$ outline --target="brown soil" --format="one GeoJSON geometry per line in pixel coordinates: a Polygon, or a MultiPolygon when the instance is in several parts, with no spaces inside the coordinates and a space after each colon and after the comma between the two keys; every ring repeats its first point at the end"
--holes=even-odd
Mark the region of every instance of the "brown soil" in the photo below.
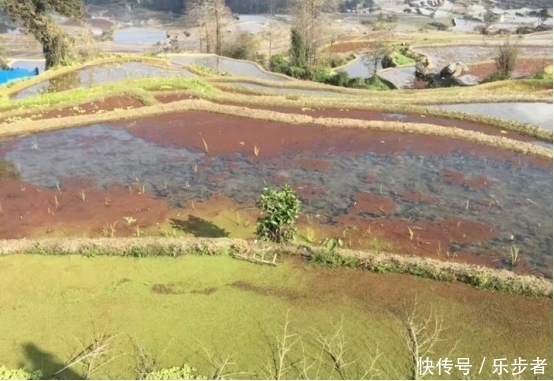
{"type": "Polygon", "coordinates": [[[409,202],[425,203],[430,204],[434,204],[438,202],[439,201],[437,197],[422,194],[422,193],[415,191],[404,191],[398,193],[398,196],[402,199],[409,202]]]}
{"type": "MultiPolygon", "coordinates": [[[[88,115],[112,111],[116,109],[125,109],[142,107],[143,105],[138,99],[128,96],[119,96],[81,104],[74,106],[50,110],[42,112],[38,109],[24,114],[18,115],[17,118],[35,120],[49,119],[80,115],[88,115]]],[[[0,124],[5,123],[8,118],[0,118],[0,124]]]]}
{"type": "Polygon", "coordinates": [[[320,199],[324,197],[325,191],[316,185],[312,183],[308,182],[304,182],[299,184],[295,187],[296,192],[302,200],[307,201],[314,199],[320,199]]]}
{"type": "Polygon", "coordinates": [[[371,32],[364,36],[365,40],[359,40],[341,41],[334,44],[330,49],[325,49],[333,53],[348,53],[363,50],[369,49],[376,45],[377,41],[367,40],[370,39],[377,40],[381,39],[385,39],[393,34],[386,31],[384,32],[371,32]]]}
{"type": "Polygon", "coordinates": [[[373,173],[368,173],[365,178],[365,181],[368,183],[374,183],[378,181],[379,180],[378,176],[373,173]]]}
{"type": "Polygon", "coordinates": [[[1,211],[0,216],[0,238],[7,239],[42,236],[46,235],[87,234],[91,236],[100,236],[106,224],[113,224],[118,221],[115,226],[117,237],[126,236],[132,236],[136,231],[136,223],[142,229],[165,219],[168,212],[168,208],[165,201],[155,199],[147,194],[139,194],[139,189],[134,189],[131,194],[128,189],[121,186],[114,186],[104,190],[93,188],[88,180],[80,179],[66,179],[62,181],[61,191],[38,188],[34,185],[10,179],[1,179],[0,184],[1,193],[0,198],[1,211]],[[129,227],[121,218],[132,217],[138,221],[129,227]],[[81,193],[84,189],[86,201],[82,200],[81,193]]]}
{"type": "Polygon", "coordinates": [[[462,256],[449,252],[451,243],[464,244],[475,244],[495,238],[498,234],[494,228],[477,221],[452,218],[430,221],[412,222],[404,219],[382,218],[367,219],[360,216],[345,215],[333,219],[341,226],[352,226],[357,227],[349,238],[354,248],[363,246],[363,242],[373,236],[385,241],[391,245],[394,252],[438,258],[442,260],[449,260],[482,265],[492,267],[498,267],[497,258],[474,253],[468,253],[462,256]],[[409,236],[411,230],[414,236],[409,236]]]}
{"type": "Polygon", "coordinates": [[[155,95],[155,99],[159,102],[165,104],[180,101],[186,99],[195,99],[196,97],[187,94],[183,92],[184,93],[178,93],[162,95],[155,95]]]}
{"type": "Polygon", "coordinates": [[[443,176],[448,183],[460,185],[470,189],[487,188],[494,184],[488,179],[484,176],[479,177],[471,179],[466,178],[464,174],[460,172],[452,171],[443,171],[443,176]]]}
{"type": "Polygon", "coordinates": [[[431,116],[401,113],[406,117],[401,118],[403,119],[391,117],[391,113],[354,109],[335,109],[331,108],[323,109],[306,109],[289,107],[245,106],[248,108],[273,111],[290,114],[295,114],[308,115],[317,118],[343,118],[363,120],[392,121],[402,121],[408,123],[421,123],[430,124],[447,127],[454,127],[466,130],[477,131],[489,135],[506,137],[515,140],[527,142],[537,140],[531,137],[522,135],[509,131],[502,133],[500,128],[479,123],[458,120],[431,116]]]}
{"type": "MultiPolygon", "coordinates": [[[[513,74],[516,78],[529,76],[535,73],[543,67],[551,63],[551,60],[537,59],[530,59],[526,58],[524,59],[518,59],[513,74]]],[[[481,80],[492,74],[497,71],[494,61],[489,63],[486,63],[470,65],[469,71],[464,73],[477,77],[481,80]]]]}
{"type": "Polygon", "coordinates": [[[390,200],[386,197],[382,196],[374,195],[370,193],[359,193],[355,195],[355,201],[353,205],[349,208],[348,213],[356,215],[364,212],[369,213],[375,215],[380,215],[393,213],[397,207],[395,203],[390,200]]]}
{"type": "Polygon", "coordinates": [[[414,78],[412,82],[413,89],[423,89],[427,88],[427,83],[424,81],[418,78],[414,77],[414,78]]]}
{"type": "Polygon", "coordinates": [[[184,147],[199,152],[205,152],[204,140],[208,148],[209,155],[229,156],[241,153],[255,157],[253,150],[254,144],[259,148],[258,159],[279,157],[285,153],[320,154],[327,152],[332,152],[352,155],[370,151],[380,155],[400,154],[407,151],[420,155],[448,155],[455,151],[460,151],[473,156],[499,160],[508,160],[519,165],[531,164],[552,169],[552,162],[527,155],[523,155],[500,149],[478,144],[463,140],[429,135],[349,128],[328,128],[316,125],[295,125],[199,111],[188,111],[140,119],[134,127],[127,127],[127,123],[116,122],[112,124],[127,128],[130,132],[144,139],[165,147],[184,147]]]}

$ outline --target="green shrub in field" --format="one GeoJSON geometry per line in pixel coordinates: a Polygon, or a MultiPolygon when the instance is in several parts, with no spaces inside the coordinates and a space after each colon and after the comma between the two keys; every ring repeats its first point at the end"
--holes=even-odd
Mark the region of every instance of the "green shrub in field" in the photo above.
{"type": "Polygon", "coordinates": [[[331,268],[342,267],[357,268],[361,265],[357,257],[350,257],[344,256],[335,252],[335,249],[343,246],[343,243],[341,239],[332,238],[324,242],[322,245],[324,248],[323,252],[315,254],[310,257],[310,262],[322,266],[331,268]]]}
{"type": "Polygon", "coordinates": [[[43,376],[42,371],[38,370],[39,371],[30,372],[23,369],[9,369],[4,366],[0,366],[0,380],[40,380],[43,376]]]}
{"type": "Polygon", "coordinates": [[[507,80],[511,78],[509,77],[508,77],[502,74],[502,73],[498,71],[489,75],[482,80],[481,83],[488,83],[493,82],[507,80]]]}
{"type": "Polygon", "coordinates": [[[281,54],[276,54],[278,55],[273,55],[270,59],[270,70],[274,72],[285,74],[287,74],[290,64],[288,60],[285,56],[281,54]]]}
{"type": "Polygon", "coordinates": [[[223,50],[222,55],[236,59],[255,61],[257,56],[257,52],[259,49],[259,40],[253,35],[248,32],[241,32],[236,36],[234,40],[226,45],[223,50]]]}
{"type": "Polygon", "coordinates": [[[207,377],[200,375],[196,374],[196,369],[186,364],[181,368],[177,367],[162,369],[151,372],[146,375],[145,379],[148,380],[207,380],[207,377]]]}
{"type": "Polygon", "coordinates": [[[406,56],[399,52],[394,52],[392,56],[393,56],[394,61],[399,65],[403,65],[412,64],[414,63],[414,60],[411,58],[406,56]]]}
{"type": "Polygon", "coordinates": [[[348,87],[351,78],[350,77],[347,72],[341,71],[340,71],[330,78],[328,83],[335,86],[348,87]]]}
{"type": "Polygon", "coordinates": [[[295,235],[297,231],[295,225],[301,209],[301,202],[296,194],[289,185],[285,185],[279,190],[265,188],[256,205],[267,214],[263,217],[258,218],[256,226],[256,236],[263,241],[270,241],[278,243],[290,241],[295,235]]]}
{"type": "Polygon", "coordinates": [[[301,79],[310,79],[311,75],[311,72],[305,67],[293,66],[289,66],[287,71],[286,74],[294,78],[301,79]]]}
{"type": "MultiPolygon", "coordinates": [[[[323,64],[331,68],[335,68],[344,65],[347,61],[346,59],[340,56],[339,55],[333,54],[323,60],[323,64]]],[[[347,60],[351,60],[354,58],[350,58],[347,60]]],[[[351,57],[352,55],[348,56],[351,57]]]]}

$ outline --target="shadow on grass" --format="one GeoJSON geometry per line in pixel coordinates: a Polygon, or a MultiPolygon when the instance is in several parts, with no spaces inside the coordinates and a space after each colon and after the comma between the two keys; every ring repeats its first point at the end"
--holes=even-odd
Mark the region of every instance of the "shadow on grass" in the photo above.
{"type": "Polygon", "coordinates": [[[44,375],[42,379],[67,380],[83,380],[84,378],[79,374],[71,369],[66,369],[58,374],[54,374],[65,367],[66,365],[56,360],[56,356],[41,349],[33,343],[29,342],[24,344],[22,349],[23,355],[31,366],[26,367],[22,364],[19,365],[20,368],[27,368],[31,370],[42,370],[44,375]]]}
{"type": "Polygon", "coordinates": [[[205,220],[191,215],[189,215],[187,220],[171,219],[171,224],[173,228],[180,230],[184,232],[192,234],[196,237],[220,238],[229,236],[229,232],[219,227],[211,222],[205,220]]]}

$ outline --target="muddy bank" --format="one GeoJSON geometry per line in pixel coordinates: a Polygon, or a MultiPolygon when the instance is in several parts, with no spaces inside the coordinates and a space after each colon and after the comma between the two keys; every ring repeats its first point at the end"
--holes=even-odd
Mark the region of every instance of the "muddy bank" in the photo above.
{"type": "Polygon", "coordinates": [[[469,245],[475,245],[492,239],[498,236],[498,231],[492,227],[477,221],[465,219],[449,218],[432,221],[411,221],[406,219],[385,217],[368,219],[358,215],[352,214],[337,217],[333,220],[341,226],[352,226],[356,229],[350,229],[342,236],[350,243],[352,248],[359,248],[364,246],[364,242],[373,239],[378,239],[381,245],[387,245],[391,251],[440,259],[446,261],[462,262],[496,268],[504,267],[502,263],[497,263],[500,257],[497,253],[493,255],[487,255],[481,252],[462,252],[459,248],[469,245]]]}
{"type": "MultiPolygon", "coordinates": [[[[551,64],[552,60],[550,59],[542,59],[523,58],[517,60],[515,68],[513,72],[513,77],[516,78],[524,77],[532,75],[547,65],[551,64]]],[[[497,71],[496,65],[493,61],[488,63],[474,64],[469,66],[469,71],[463,73],[474,76],[482,80],[497,71]]]]}
{"type": "Polygon", "coordinates": [[[348,53],[357,51],[362,50],[366,50],[372,48],[377,43],[372,40],[386,39],[392,37],[394,33],[387,31],[381,32],[369,32],[364,36],[364,40],[352,39],[347,36],[334,43],[331,47],[327,47],[326,51],[333,53],[348,53]]]}
{"type": "Polygon", "coordinates": [[[163,103],[170,103],[187,99],[196,99],[198,98],[187,94],[183,92],[182,93],[164,94],[156,94],[156,92],[153,92],[155,98],[158,102],[163,103]]]}
{"type": "Polygon", "coordinates": [[[468,178],[462,173],[454,171],[444,171],[443,175],[446,181],[450,183],[455,184],[461,185],[470,189],[488,188],[495,184],[485,176],[481,176],[474,178],[468,178]]]}

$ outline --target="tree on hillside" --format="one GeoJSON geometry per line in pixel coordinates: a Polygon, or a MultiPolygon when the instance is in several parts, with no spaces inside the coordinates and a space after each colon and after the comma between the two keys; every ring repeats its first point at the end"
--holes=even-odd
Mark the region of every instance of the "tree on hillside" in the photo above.
{"type": "Polygon", "coordinates": [[[502,79],[510,79],[515,68],[520,49],[518,45],[513,43],[507,38],[503,44],[498,48],[497,56],[495,58],[495,62],[497,70],[499,74],[502,79]]]}
{"type": "Polygon", "coordinates": [[[297,28],[291,28],[291,41],[290,54],[289,52],[291,63],[292,65],[298,67],[305,67],[307,62],[307,49],[306,44],[301,34],[297,28]]]}
{"type": "Polygon", "coordinates": [[[200,45],[201,51],[208,53],[214,53],[220,55],[222,51],[223,28],[233,20],[233,15],[230,9],[225,4],[225,0],[194,0],[187,3],[186,19],[188,26],[199,27],[200,45]]]}
{"type": "Polygon", "coordinates": [[[25,32],[31,34],[42,46],[44,55],[46,62],[45,66],[46,70],[57,65],[66,65],[70,64],[73,57],[73,48],[74,40],[69,36],[65,32],[51,17],[50,13],[55,12],[63,16],[76,20],[82,20],[84,15],[84,9],[83,2],[79,0],[2,0],[6,7],[11,20],[18,23],[25,32]]]}
{"type": "Polygon", "coordinates": [[[316,65],[318,60],[318,53],[320,48],[326,41],[325,37],[329,34],[331,23],[327,16],[332,13],[338,10],[339,0],[291,0],[290,13],[292,17],[293,28],[297,30],[305,44],[306,50],[307,65],[312,66],[316,65]]]}
{"type": "Polygon", "coordinates": [[[271,59],[272,53],[273,42],[275,37],[275,29],[274,22],[273,18],[274,18],[277,7],[280,0],[268,0],[267,5],[268,9],[266,15],[269,19],[268,28],[262,32],[262,37],[268,41],[268,59],[271,59]]]}
{"type": "Polygon", "coordinates": [[[369,73],[369,77],[373,80],[377,80],[376,73],[379,65],[385,56],[391,52],[391,49],[387,41],[381,39],[371,44],[371,48],[366,51],[363,56],[362,60],[367,69],[369,73]]]}

